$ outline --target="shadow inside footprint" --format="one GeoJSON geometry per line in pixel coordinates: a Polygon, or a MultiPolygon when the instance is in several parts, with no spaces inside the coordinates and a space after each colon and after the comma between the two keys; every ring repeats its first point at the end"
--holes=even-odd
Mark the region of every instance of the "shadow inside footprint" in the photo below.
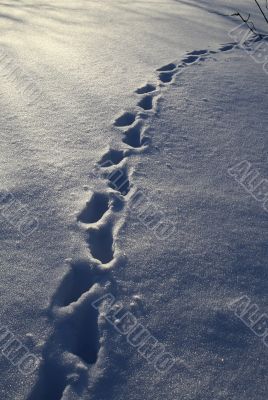
{"type": "Polygon", "coordinates": [[[141,134],[142,128],[142,123],[138,122],[134,127],[130,128],[125,132],[124,131],[125,137],[123,140],[123,142],[134,148],[138,148],[142,146],[143,142],[141,134]]]}
{"type": "Polygon", "coordinates": [[[153,107],[153,100],[152,96],[148,95],[147,95],[138,102],[138,106],[144,109],[145,110],[151,110],[153,107]]]}
{"type": "Polygon", "coordinates": [[[129,112],[125,112],[125,113],[115,120],[114,125],[119,127],[128,126],[132,124],[135,120],[136,116],[135,114],[129,112]]]}
{"type": "Polygon", "coordinates": [[[159,78],[163,83],[167,83],[171,82],[171,81],[173,77],[173,72],[163,72],[159,74],[159,78]]]}
{"type": "Polygon", "coordinates": [[[67,380],[64,373],[62,368],[55,362],[51,359],[47,358],[43,363],[40,368],[39,377],[37,383],[28,397],[27,400],[61,400],[63,392],[67,384],[67,380]]]}
{"type": "Polygon", "coordinates": [[[231,45],[226,45],[220,48],[220,51],[223,52],[228,51],[233,49],[234,45],[230,44],[231,45]]]}
{"type": "Polygon", "coordinates": [[[109,263],[113,258],[113,239],[112,224],[106,224],[97,228],[93,228],[88,230],[88,242],[91,253],[93,257],[99,261],[104,264],[109,263]]]}
{"type": "Polygon", "coordinates": [[[198,60],[198,56],[193,55],[189,55],[189,56],[184,58],[182,61],[186,64],[191,64],[197,61],[198,60]]]}
{"type": "Polygon", "coordinates": [[[52,306],[65,307],[74,302],[75,302],[85,293],[92,287],[96,280],[93,275],[91,267],[88,263],[84,262],[77,262],[71,265],[71,270],[66,274],[61,283],[57,291],[52,300],[52,306]]]}
{"type": "Polygon", "coordinates": [[[130,185],[126,168],[120,168],[120,169],[113,171],[108,175],[109,185],[111,188],[119,192],[124,196],[128,193],[130,189],[130,185]]]}
{"type": "Polygon", "coordinates": [[[98,316],[98,311],[94,309],[89,299],[81,304],[64,324],[61,330],[65,340],[67,349],[70,352],[81,358],[86,364],[91,365],[96,363],[100,346],[99,339],[98,316]]]}
{"type": "Polygon", "coordinates": [[[87,203],[85,208],[84,209],[80,214],[77,219],[81,222],[86,224],[98,222],[102,217],[109,207],[109,200],[108,196],[104,193],[93,193],[93,194],[90,199],[87,203]]]}
{"type": "Polygon", "coordinates": [[[150,84],[146,84],[146,85],[136,90],[136,93],[139,94],[144,94],[152,92],[156,90],[156,87],[154,85],[150,84]]]}
{"type": "Polygon", "coordinates": [[[156,70],[160,72],[168,71],[172,71],[176,68],[176,64],[172,63],[170,63],[166,65],[156,70]]]}
{"type": "Polygon", "coordinates": [[[209,52],[206,48],[206,50],[195,50],[187,54],[195,56],[207,54],[209,52]]]}
{"type": "Polygon", "coordinates": [[[124,153],[123,151],[110,149],[106,154],[104,154],[98,164],[102,167],[110,167],[110,166],[119,164],[123,159],[124,157],[124,153]]]}
{"type": "MultiPolygon", "coordinates": [[[[97,360],[100,347],[98,321],[98,311],[91,305],[91,299],[88,298],[77,307],[73,313],[67,315],[64,319],[56,321],[54,333],[45,345],[42,354],[43,360],[39,372],[37,383],[26,400],[61,400],[64,391],[70,380],[71,375],[74,371],[74,363],[64,363],[64,353],[70,353],[79,357],[87,364],[94,364],[97,360]]],[[[81,383],[86,384],[87,380],[87,371],[82,369],[78,379],[77,384],[81,383]]]]}

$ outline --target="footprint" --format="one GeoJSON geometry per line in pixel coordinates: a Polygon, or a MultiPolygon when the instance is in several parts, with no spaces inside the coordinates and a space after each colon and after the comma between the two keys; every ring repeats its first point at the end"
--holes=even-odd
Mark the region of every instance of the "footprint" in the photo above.
{"type": "Polygon", "coordinates": [[[267,35],[266,37],[264,37],[260,35],[256,37],[254,37],[256,38],[251,40],[255,43],[263,40],[267,41],[268,39],[267,35]]]}
{"type": "Polygon", "coordinates": [[[233,44],[229,44],[227,45],[226,45],[220,48],[219,50],[222,52],[228,51],[233,49],[234,45],[233,44]]]}
{"type": "Polygon", "coordinates": [[[175,73],[171,72],[163,72],[159,74],[159,79],[164,83],[168,83],[172,81],[173,75],[175,73]]]}
{"type": "Polygon", "coordinates": [[[154,85],[150,84],[146,84],[146,85],[136,90],[136,93],[139,94],[144,94],[152,92],[156,90],[156,87],[154,85]]]}
{"type": "Polygon", "coordinates": [[[203,55],[208,53],[210,52],[206,49],[204,50],[195,50],[191,52],[187,53],[190,55],[194,56],[203,55]]]}
{"type": "Polygon", "coordinates": [[[62,327],[63,341],[66,337],[67,351],[68,351],[82,359],[86,364],[91,365],[96,363],[100,347],[100,338],[98,324],[98,312],[91,304],[90,298],[79,306],[62,327]]]}
{"type": "Polygon", "coordinates": [[[170,63],[158,69],[157,70],[157,71],[161,72],[174,71],[172,70],[176,69],[176,64],[172,63],[170,63]]]}
{"type": "Polygon", "coordinates": [[[95,192],[97,193],[93,193],[90,199],[87,203],[84,209],[77,218],[80,222],[88,224],[98,222],[109,208],[109,199],[107,194],[103,193],[99,193],[95,192]]]}
{"type": "Polygon", "coordinates": [[[90,265],[85,262],[77,262],[71,265],[71,269],[63,279],[56,293],[53,297],[50,308],[53,308],[55,306],[61,307],[65,307],[76,301],[85,293],[91,288],[96,281],[96,276],[94,276],[90,265]]]}
{"type": "MultiPolygon", "coordinates": [[[[70,378],[74,373],[78,375],[79,382],[87,380],[87,369],[77,370],[73,362],[68,362],[69,357],[64,357],[67,353],[75,355],[88,365],[96,363],[100,346],[98,322],[98,311],[91,304],[92,299],[88,296],[74,309],[72,313],[68,313],[62,318],[55,320],[55,329],[53,334],[44,346],[42,353],[43,360],[39,372],[37,383],[28,397],[28,400],[61,400],[64,391],[67,385],[70,384],[70,378]]],[[[73,265],[72,270],[65,278],[54,299],[54,304],[63,307],[79,299],[84,292],[87,292],[94,282],[92,271],[87,263],[83,262],[79,262],[73,265]]]]}
{"type": "Polygon", "coordinates": [[[189,56],[183,59],[182,62],[184,62],[186,64],[191,64],[197,61],[198,60],[198,56],[193,55],[189,55],[189,56]]]}
{"type": "Polygon", "coordinates": [[[111,149],[105,154],[104,154],[98,164],[102,167],[108,167],[110,166],[119,164],[124,158],[125,156],[124,152],[120,150],[115,150],[111,149]]]}
{"type": "Polygon", "coordinates": [[[138,102],[138,106],[142,108],[147,111],[152,109],[153,107],[153,99],[151,95],[148,95],[144,97],[138,102]]]}
{"type": "Polygon", "coordinates": [[[119,117],[115,120],[114,125],[120,127],[132,125],[132,124],[135,120],[136,116],[134,113],[126,112],[124,114],[119,117]]]}
{"type": "Polygon", "coordinates": [[[125,133],[125,137],[123,140],[123,142],[132,147],[137,148],[141,147],[144,143],[144,138],[142,138],[142,128],[143,126],[141,122],[138,122],[136,125],[128,129],[125,133]]]}
{"type": "Polygon", "coordinates": [[[63,368],[58,365],[57,362],[52,359],[46,357],[45,353],[43,356],[45,357],[44,361],[40,368],[38,381],[29,396],[27,400],[61,400],[64,390],[67,384],[67,379],[64,373],[63,368]]]}
{"type": "Polygon", "coordinates": [[[93,257],[101,262],[101,263],[106,264],[113,260],[113,240],[112,223],[107,224],[103,225],[96,228],[88,228],[88,242],[91,253],[93,257]]]}
{"type": "Polygon", "coordinates": [[[120,192],[123,196],[127,195],[130,189],[130,183],[128,177],[127,171],[125,167],[124,167],[117,170],[111,172],[108,176],[109,183],[109,187],[110,187],[115,190],[120,192]]]}

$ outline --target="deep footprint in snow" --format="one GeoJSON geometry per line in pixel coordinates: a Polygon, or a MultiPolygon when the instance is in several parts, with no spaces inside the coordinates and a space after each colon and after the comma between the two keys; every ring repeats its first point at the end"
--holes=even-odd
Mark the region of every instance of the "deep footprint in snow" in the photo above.
{"type": "Polygon", "coordinates": [[[199,57],[194,55],[190,55],[186,57],[181,61],[184,63],[188,65],[193,63],[197,61],[198,61],[199,57]]]}
{"type": "Polygon", "coordinates": [[[67,336],[67,351],[81,358],[86,364],[91,365],[96,363],[100,347],[98,321],[98,311],[94,309],[89,299],[81,304],[79,308],[74,312],[66,322],[65,326],[63,326],[63,340],[67,336]],[[68,335],[66,335],[67,331],[68,335]]]}
{"type": "Polygon", "coordinates": [[[162,72],[166,72],[175,70],[177,66],[175,65],[177,64],[171,63],[170,63],[166,65],[157,69],[157,71],[162,72]]]}
{"type": "Polygon", "coordinates": [[[130,128],[126,131],[124,132],[125,136],[125,137],[123,140],[123,142],[130,146],[134,148],[140,148],[145,142],[145,138],[142,137],[142,130],[143,126],[141,122],[138,122],[136,125],[130,128]]]}
{"type": "Polygon", "coordinates": [[[80,297],[90,289],[97,280],[96,272],[94,275],[92,268],[88,263],[84,262],[75,262],[71,267],[70,271],[66,274],[61,283],[56,293],[53,297],[51,304],[52,310],[54,306],[61,307],[65,307],[72,303],[77,301],[80,297]]]}
{"type": "Polygon", "coordinates": [[[88,242],[91,254],[95,259],[99,260],[102,264],[106,264],[113,260],[113,229],[112,224],[108,223],[107,224],[100,226],[96,228],[90,228],[88,231],[88,242]]]}
{"type": "Polygon", "coordinates": [[[109,208],[109,198],[107,194],[103,193],[93,193],[90,199],[87,203],[85,207],[78,217],[78,221],[88,224],[93,223],[95,223],[99,221],[109,208]]]}
{"type": "Polygon", "coordinates": [[[138,102],[138,106],[145,110],[146,111],[148,111],[152,109],[153,107],[153,97],[150,95],[148,95],[144,97],[138,102]]]}
{"type": "Polygon", "coordinates": [[[124,167],[121,168],[111,172],[108,176],[109,183],[109,187],[110,187],[116,191],[120,192],[123,196],[127,195],[130,189],[130,183],[128,177],[127,169],[124,167]]]}
{"type": "Polygon", "coordinates": [[[166,83],[167,83],[171,82],[174,74],[173,72],[163,72],[159,74],[159,78],[161,82],[166,83]]]}
{"type": "Polygon", "coordinates": [[[188,53],[188,55],[196,56],[208,54],[210,52],[206,49],[202,50],[195,50],[191,52],[188,53]]]}
{"type": "Polygon", "coordinates": [[[125,156],[124,152],[120,150],[115,150],[111,149],[105,154],[104,154],[98,164],[102,167],[105,168],[110,167],[110,166],[119,164],[124,158],[125,156]]]}
{"type": "MultiPolygon", "coordinates": [[[[95,364],[97,360],[100,347],[100,341],[98,323],[98,311],[94,309],[89,298],[87,298],[77,307],[73,313],[65,315],[63,319],[56,320],[55,330],[54,333],[44,347],[42,353],[43,362],[40,367],[38,379],[27,400],[61,400],[64,391],[67,385],[70,384],[70,379],[74,373],[77,374],[78,380],[73,384],[73,388],[77,385],[78,392],[81,382],[84,386],[87,382],[87,372],[84,368],[77,370],[75,365],[71,363],[67,365],[63,362],[62,355],[69,353],[77,356],[88,365],[95,364]]],[[[67,293],[67,297],[63,292],[58,294],[62,296],[61,302],[66,305],[74,299],[79,296],[80,289],[74,284],[75,291],[67,293]]],[[[60,291],[66,291],[67,287],[60,289],[60,291]]],[[[84,269],[85,265],[78,267],[84,269]]],[[[70,289],[70,281],[67,285],[70,289]]],[[[76,282],[78,285],[82,282],[76,282]]]]}
{"type": "Polygon", "coordinates": [[[156,90],[156,87],[154,85],[150,84],[146,84],[146,85],[142,87],[137,89],[136,92],[138,94],[144,94],[152,92],[156,90]]]}
{"type": "Polygon", "coordinates": [[[233,49],[234,47],[234,45],[233,44],[230,44],[222,46],[219,50],[222,52],[228,51],[233,49]]]}
{"type": "Polygon", "coordinates": [[[132,125],[135,120],[136,116],[134,113],[126,112],[119,117],[115,120],[114,125],[120,127],[122,127],[132,125]]]}
{"type": "Polygon", "coordinates": [[[61,400],[64,390],[67,384],[67,378],[63,368],[52,358],[46,355],[46,352],[43,353],[44,361],[40,368],[38,380],[35,386],[30,394],[26,400],[61,400]]]}

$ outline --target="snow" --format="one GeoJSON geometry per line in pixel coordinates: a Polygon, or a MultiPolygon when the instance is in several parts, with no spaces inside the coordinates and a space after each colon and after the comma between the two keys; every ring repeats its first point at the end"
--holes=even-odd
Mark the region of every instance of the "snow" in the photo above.
{"type": "MultiPolygon", "coordinates": [[[[1,265],[1,327],[6,326],[29,352],[40,359],[40,365],[30,374],[24,374],[2,354],[1,359],[1,398],[34,400],[105,399],[246,399],[262,400],[267,397],[267,346],[230,309],[229,304],[245,294],[263,314],[268,309],[265,294],[267,287],[267,210],[227,170],[246,159],[260,179],[267,179],[267,77],[260,62],[256,63],[248,52],[233,44],[228,32],[237,26],[238,20],[229,16],[235,7],[231,1],[144,1],[60,1],[56,3],[47,1],[41,3],[34,1],[0,3],[1,38],[1,81],[1,215],[2,260],[1,265]],[[158,372],[155,362],[148,362],[131,340],[121,324],[126,313],[128,318],[124,323],[138,322],[158,348],[164,348],[174,362],[165,373],[158,372]],[[14,197],[13,208],[6,209],[7,193],[14,197]],[[22,222],[25,212],[31,220],[27,225],[22,222]],[[95,309],[91,304],[108,295],[95,309]],[[36,227],[30,236],[25,227],[36,227]]],[[[237,8],[245,12],[249,9],[257,24],[263,24],[251,2],[237,1],[237,8]]],[[[247,46],[253,50],[259,44],[252,41],[247,46]]]]}

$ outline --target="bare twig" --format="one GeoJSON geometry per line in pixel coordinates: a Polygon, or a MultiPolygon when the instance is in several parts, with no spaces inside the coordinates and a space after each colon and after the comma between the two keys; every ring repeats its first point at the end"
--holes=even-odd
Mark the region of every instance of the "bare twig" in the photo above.
{"type": "MultiPolygon", "coordinates": [[[[256,28],[252,20],[250,20],[250,15],[249,13],[247,18],[246,18],[239,12],[238,11],[234,13],[230,16],[236,16],[240,18],[247,26],[250,31],[255,35],[260,36],[258,37],[263,38],[264,35],[259,32],[256,28]]],[[[268,17],[265,12],[264,10],[264,6],[261,5],[259,1],[260,0],[254,0],[254,1],[262,15],[267,24],[268,24],[268,17]]],[[[268,0],[266,0],[265,3],[265,9],[267,9],[268,11],[268,0]]]]}
{"type": "MultiPolygon", "coordinates": [[[[268,19],[263,10],[261,6],[262,5],[260,5],[258,0],[254,0],[258,7],[266,22],[268,25],[268,19]]],[[[266,9],[267,7],[267,0],[266,1],[266,9]]]]}
{"type": "Polygon", "coordinates": [[[249,13],[247,18],[243,17],[241,13],[237,11],[236,13],[231,14],[231,16],[238,16],[247,26],[251,32],[255,35],[262,36],[256,29],[254,24],[251,20],[250,22],[250,15],[249,13]]]}

